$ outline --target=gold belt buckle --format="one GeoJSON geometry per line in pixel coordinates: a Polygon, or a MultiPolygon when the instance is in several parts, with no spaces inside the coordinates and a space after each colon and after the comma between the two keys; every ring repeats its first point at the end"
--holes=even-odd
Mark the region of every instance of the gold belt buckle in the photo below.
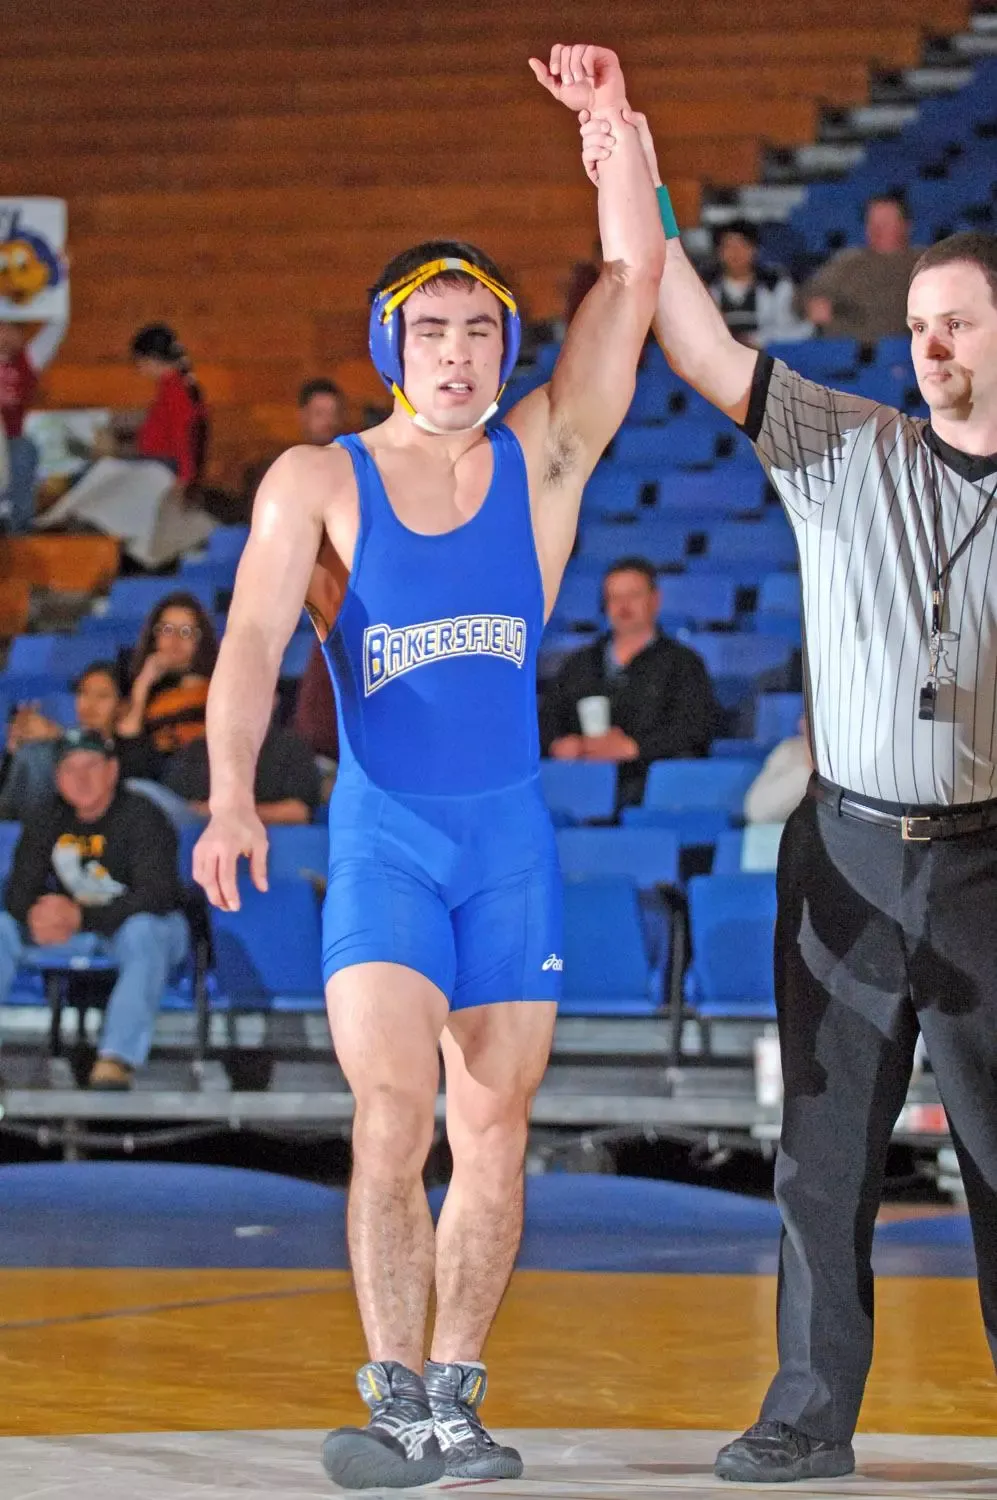
{"type": "Polygon", "coordinates": [[[911,826],[916,823],[929,823],[933,820],[929,817],[924,815],[920,816],[911,816],[903,815],[901,819],[901,828],[902,840],[906,842],[930,842],[930,835],[919,835],[911,831],[911,826]]]}

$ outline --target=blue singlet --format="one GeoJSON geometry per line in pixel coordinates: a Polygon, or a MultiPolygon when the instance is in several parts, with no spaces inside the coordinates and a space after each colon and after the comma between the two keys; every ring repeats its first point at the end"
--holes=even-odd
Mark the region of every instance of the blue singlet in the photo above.
{"type": "Polygon", "coordinates": [[[512,1000],[558,999],[561,973],[561,887],[553,830],[539,790],[535,660],[543,625],[543,589],[533,536],[526,467],[518,440],[505,426],[489,430],[494,470],[484,501],[473,518],[445,535],[412,532],[395,516],[373,457],[356,434],[338,440],[351,455],[359,494],[359,530],[349,585],[339,617],[324,646],[336,690],[341,762],[330,809],[330,874],[323,919],[325,976],[364,961],[394,962],[418,970],[440,988],[455,1008],[512,1000]]]}

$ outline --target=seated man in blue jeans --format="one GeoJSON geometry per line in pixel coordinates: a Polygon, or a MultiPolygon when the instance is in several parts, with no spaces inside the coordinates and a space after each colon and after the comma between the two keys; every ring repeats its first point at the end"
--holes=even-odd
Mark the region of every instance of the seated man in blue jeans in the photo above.
{"type": "Polygon", "coordinates": [[[119,768],[115,744],[92,731],[72,730],[57,744],[55,776],[58,799],[25,826],[16,850],[0,922],[0,1004],[7,998],[20,962],[35,949],[57,950],[69,963],[74,955],[103,953],[115,962],[119,974],[108,1003],[97,1059],[89,1080],[96,1089],[126,1089],[148,1055],[160,1002],[171,970],[186,958],[190,939],[181,904],[176,835],[164,814],[144,797],[118,787],[119,768]]]}

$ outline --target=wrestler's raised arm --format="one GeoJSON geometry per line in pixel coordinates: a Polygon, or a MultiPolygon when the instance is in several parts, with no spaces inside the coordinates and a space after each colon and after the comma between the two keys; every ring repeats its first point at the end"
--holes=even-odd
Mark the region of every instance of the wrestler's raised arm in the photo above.
{"type": "Polygon", "coordinates": [[[615,54],[602,46],[554,46],[548,64],[531,58],[533,73],[555,98],[573,110],[586,110],[611,126],[616,147],[598,176],[598,212],[604,264],[598,281],[585,298],[571,324],[549,386],[537,393],[528,414],[543,430],[543,457],[539,477],[540,495],[536,510],[538,544],[564,565],[574,539],[581,488],[624,417],[633,395],[637,365],[655,306],[664,257],[664,239],[654,192],[636,129],[624,121],[624,79],[615,54]]]}

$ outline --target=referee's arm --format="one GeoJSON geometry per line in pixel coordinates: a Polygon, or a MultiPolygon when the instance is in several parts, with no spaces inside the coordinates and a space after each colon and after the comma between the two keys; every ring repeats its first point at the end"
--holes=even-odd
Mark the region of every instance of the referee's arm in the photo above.
{"type": "MultiPolygon", "coordinates": [[[[747,418],[758,352],[734,340],[716,304],[685,254],[678,237],[667,239],[664,273],[661,279],[653,325],[654,332],[671,367],[709,401],[742,426],[747,418]]],[[[613,153],[612,129],[599,122],[583,126],[584,158],[587,166],[613,153]]],[[[653,139],[644,116],[628,110],[624,117],[636,126],[655,186],[661,186],[653,139]]]]}

